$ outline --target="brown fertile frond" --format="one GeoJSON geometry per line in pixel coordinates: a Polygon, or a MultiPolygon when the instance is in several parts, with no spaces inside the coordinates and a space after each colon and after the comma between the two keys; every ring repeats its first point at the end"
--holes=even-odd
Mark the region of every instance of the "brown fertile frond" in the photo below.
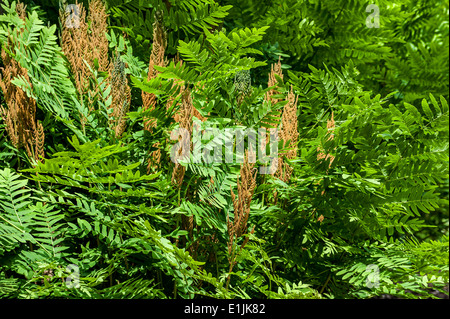
{"type": "MultiPolygon", "coordinates": [[[[60,19],[62,22],[61,45],[62,49],[70,64],[75,81],[75,85],[81,99],[85,96],[91,97],[96,94],[89,87],[89,80],[91,73],[86,63],[93,69],[95,60],[97,60],[99,66],[98,70],[102,72],[106,72],[110,71],[110,64],[108,54],[108,50],[109,44],[106,36],[107,32],[107,17],[106,8],[102,0],[92,0],[89,6],[88,23],[86,20],[86,11],[82,3],[76,2],[74,9],[76,12],[67,12],[65,9],[60,11],[60,19]]],[[[89,110],[93,112],[93,106],[89,97],[88,103],[89,110]]],[[[83,128],[86,120],[82,114],[81,119],[83,128]]],[[[98,91],[98,88],[93,89],[98,91]]]]}
{"type": "MultiPolygon", "coordinates": [[[[33,157],[34,145],[35,145],[36,125],[35,117],[36,111],[36,101],[27,95],[23,90],[12,83],[13,78],[19,77],[27,81],[31,87],[31,83],[26,69],[21,67],[17,61],[12,59],[5,51],[2,47],[1,56],[5,67],[0,69],[1,73],[0,78],[0,88],[2,89],[7,108],[1,107],[0,114],[6,126],[6,130],[13,145],[17,148],[25,147],[29,157],[33,157]]],[[[12,52],[14,48],[9,48],[12,52]]]]}
{"type": "Polygon", "coordinates": [[[9,110],[2,107],[0,107],[0,116],[3,120],[6,126],[5,129],[9,138],[14,146],[18,148],[19,142],[19,136],[15,131],[13,119],[14,117],[10,115],[9,110]]]}
{"type": "Polygon", "coordinates": [[[155,78],[158,72],[153,66],[159,66],[163,67],[167,64],[165,58],[165,50],[167,46],[167,34],[161,19],[155,19],[153,26],[154,30],[153,31],[153,44],[150,59],[148,75],[148,78],[151,79],[155,78]]]}
{"type": "MultiPolygon", "coordinates": [[[[169,97],[169,98],[166,105],[166,110],[169,110],[173,105],[173,104],[178,97],[185,91],[185,86],[183,85],[181,80],[176,79],[173,84],[171,88],[178,86],[180,90],[180,92],[177,96],[173,96],[169,97]]],[[[203,122],[207,120],[207,117],[203,116],[194,106],[193,111],[193,116],[194,116],[203,122]]],[[[199,82],[194,86],[193,90],[194,92],[198,92],[205,89],[205,84],[202,84],[199,82]]],[[[178,110],[174,115],[173,117],[176,122],[180,122],[180,110],[178,110]]],[[[180,57],[176,57],[173,61],[174,63],[182,65],[184,61],[178,58],[180,57]]]]}
{"type": "MultiPolygon", "coordinates": [[[[281,57],[279,57],[279,59],[278,63],[272,64],[271,69],[271,71],[269,75],[268,83],[268,87],[276,86],[278,82],[275,76],[276,75],[283,79],[283,75],[281,67],[281,57]]],[[[278,94],[280,93],[274,89],[272,89],[266,93],[265,98],[267,101],[271,102],[272,105],[280,101],[277,99],[272,98],[273,95],[278,94]]]]}
{"type": "MultiPolygon", "coordinates": [[[[286,99],[288,102],[284,107],[282,117],[282,126],[280,132],[280,136],[283,141],[285,141],[285,147],[290,148],[285,155],[287,159],[292,159],[296,158],[297,154],[297,146],[299,134],[298,132],[297,113],[297,107],[298,97],[294,93],[291,85],[291,90],[288,94],[286,99]]],[[[279,157],[278,162],[278,168],[274,175],[275,176],[285,182],[288,182],[292,173],[292,168],[288,164],[284,162],[282,157],[279,157]]]]}
{"type": "MultiPolygon", "coordinates": [[[[240,173],[240,179],[237,183],[238,189],[238,198],[231,189],[231,194],[234,210],[234,218],[232,222],[227,214],[227,229],[229,237],[227,246],[228,248],[229,271],[230,273],[237,262],[236,257],[237,252],[234,248],[234,243],[239,238],[246,234],[253,234],[255,229],[255,227],[248,233],[247,224],[250,213],[250,205],[256,186],[256,170],[254,167],[255,163],[249,163],[249,152],[246,150],[244,162],[241,166],[240,173]]],[[[239,249],[243,249],[248,241],[248,235],[243,241],[239,249]]],[[[230,275],[228,275],[227,282],[227,287],[230,280],[230,275]]]]}
{"type": "Polygon", "coordinates": [[[153,147],[156,147],[157,149],[151,152],[149,157],[148,160],[147,170],[147,174],[150,174],[151,169],[153,168],[157,168],[161,161],[161,155],[160,143],[158,142],[153,144],[153,147]]]}
{"type": "Polygon", "coordinates": [[[37,124],[36,134],[35,149],[35,157],[36,161],[44,162],[45,155],[44,148],[44,143],[45,137],[43,125],[39,121],[37,124]]]}
{"type": "MultiPolygon", "coordinates": [[[[165,30],[163,25],[162,20],[155,18],[155,21],[153,25],[153,44],[151,53],[150,57],[148,73],[148,81],[157,77],[158,71],[153,67],[158,66],[164,67],[167,64],[165,58],[165,49],[167,45],[167,34],[165,30]]],[[[154,94],[145,92],[143,90],[142,94],[143,106],[144,110],[153,109],[156,105],[156,97],[154,94]]],[[[144,129],[149,130],[153,127],[156,126],[156,122],[154,120],[146,119],[144,122],[144,129]]]]}
{"type": "MultiPolygon", "coordinates": [[[[194,107],[193,106],[190,90],[188,89],[183,92],[182,99],[182,103],[179,111],[179,115],[178,120],[180,128],[186,129],[182,134],[184,135],[179,138],[179,141],[185,140],[188,138],[183,134],[192,134],[192,119],[194,107]]],[[[172,177],[172,182],[179,187],[182,183],[186,169],[186,168],[179,163],[175,163],[175,166],[173,170],[172,177]]],[[[182,150],[180,147],[178,156],[182,154],[182,150]]]]}
{"type": "Polygon", "coordinates": [[[231,189],[231,194],[234,210],[234,217],[233,224],[229,223],[229,227],[228,231],[230,235],[234,235],[238,238],[247,232],[247,223],[250,211],[250,205],[254,191],[256,187],[256,170],[253,163],[248,163],[248,151],[246,151],[244,163],[241,165],[240,174],[240,180],[238,180],[238,197],[236,200],[236,196],[231,189]]]}
{"type": "MultiPolygon", "coordinates": [[[[268,87],[276,86],[278,82],[275,76],[276,75],[283,79],[283,75],[281,67],[281,57],[279,57],[278,63],[272,64],[271,68],[271,72],[269,74],[268,87]]],[[[266,93],[264,97],[265,100],[273,105],[280,101],[279,100],[272,97],[276,94],[280,93],[274,89],[272,89],[267,92],[266,93]]],[[[261,143],[261,150],[264,154],[266,145],[269,143],[269,133],[266,133],[266,137],[265,142],[261,143]]],[[[274,128],[278,126],[278,124],[272,123],[267,122],[263,120],[262,123],[267,124],[270,128],[274,128]]],[[[277,116],[278,118],[279,114],[279,112],[277,116]]],[[[274,162],[273,166],[276,163],[274,162]]],[[[280,166],[280,164],[277,165],[280,166]]]]}
{"type": "Polygon", "coordinates": [[[182,100],[182,104],[180,110],[179,122],[181,127],[185,129],[191,133],[192,131],[192,119],[194,111],[195,108],[194,108],[190,90],[188,89],[183,92],[182,100]]]}
{"type": "MultiPolygon", "coordinates": [[[[36,124],[36,101],[20,88],[12,83],[13,79],[20,78],[25,81],[32,87],[28,72],[25,68],[21,67],[19,63],[8,55],[5,50],[6,46],[11,53],[15,51],[14,45],[9,42],[1,50],[0,54],[4,65],[0,70],[0,88],[3,92],[7,108],[0,107],[0,116],[3,120],[6,126],[6,131],[13,145],[17,148],[24,147],[29,157],[33,157],[38,161],[38,155],[44,156],[44,131],[41,123],[36,124]]],[[[22,3],[18,2],[16,6],[16,12],[22,20],[26,20],[26,6],[22,3]]],[[[19,33],[24,31],[22,28],[19,33]]]]}
{"type": "MultiPolygon", "coordinates": [[[[39,123],[36,127],[36,101],[20,88],[12,83],[13,79],[20,78],[28,83],[31,88],[32,86],[27,70],[21,66],[18,62],[7,54],[5,48],[7,47],[10,52],[14,52],[16,48],[9,40],[8,43],[2,48],[0,53],[4,66],[0,71],[0,88],[3,92],[7,108],[0,107],[0,116],[3,120],[6,126],[6,131],[13,145],[17,148],[25,147],[28,156],[37,159],[37,152],[43,156],[44,152],[43,148],[44,138],[43,126],[39,123]]],[[[26,20],[26,6],[19,2],[16,6],[16,11],[22,20],[26,20]]],[[[25,29],[21,29],[17,32],[22,33],[25,29]]]]}
{"type": "MultiPolygon", "coordinates": [[[[165,49],[167,45],[167,34],[163,26],[161,12],[157,11],[155,15],[155,21],[153,24],[153,44],[150,56],[149,66],[147,78],[150,80],[156,78],[158,71],[153,67],[158,66],[164,67],[167,64],[165,58],[165,49]]],[[[155,94],[142,91],[143,110],[152,110],[155,108],[157,101],[155,94]]],[[[160,163],[161,155],[161,151],[159,148],[159,143],[152,145],[158,148],[151,153],[148,162],[147,170],[149,173],[151,168],[154,164],[158,165],[160,163]]],[[[157,125],[156,119],[152,119],[144,118],[144,130],[150,130],[157,125]]],[[[182,180],[182,176],[177,176],[176,180],[182,180]]],[[[177,174],[181,174],[180,170],[177,174]]]]}
{"type": "Polygon", "coordinates": [[[89,44],[91,48],[90,57],[90,62],[93,62],[96,58],[98,61],[99,71],[104,72],[108,71],[109,69],[108,46],[109,47],[108,41],[106,36],[108,27],[107,20],[108,16],[105,5],[102,0],[92,0],[89,5],[89,9],[88,20],[90,25],[89,44]]]}
{"type": "Polygon", "coordinates": [[[77,12],[76,17],[65,10],[60,10],[60,20],[62,21],[61,44],[62,50],[70,63],[73,75],[75,79],[75,84],[80,96],[83,96],[87,89],[89,69],[82,60],[86,60],[88,63],[92,61],[89,56],[92,52],[88,33],[88,25],[86,21],[86,12],[84,6],[78,2],[75,4],[77,12]],[[72,21],[71,18],[76,19],[76,21],[72,21]]]}
{"type": "Polygon", "coordinates": [[[26,8],[27,6],[19,1],[18,3],[17,1],[16,7],[15,9],[20,19],[23,19],[21,20],[25,21],[27,16],[26,12],[26,8]]]}
{"type": "MultiPolygon", "coordinates": [[[[201,115],[201,114],[193,105],[191,91],[185,89],[185,86],[175,81],[173,86],[179,86],[180,90],[181,100],[181,105],[179,109],[175,113],[173,117],[176,122],[180,123],[180,127],[185,129],[192,135],[193,130],[198,128],[196,123],[193,123],[193,118],[194,116],[199,119],[203,122],[207,120],[207,118],[201,115]]],[[[184,174],[184,167],[178,164],[176,164],[172,181],[182,181],[184,174]],[[175,177],[176,176],[175,172],[176,170],[179,178],[175,177]]],[[[174,103],[176,98],[171,97],[167,103],[166,108],[169,109],[174,103]]],[[[182,60],[178,62],[182,64],[182,60]]],[[[161,154],[155,154],[156,156],[161,154]]]]}
{"type": "Polygon", "coordinates": [[[117,138],[125,131],[126,124],[126,120],[125,116],[129,109],[131,102],[131,89],[128,84],[128,80],[125,71],[126,65],[121,59],[119,55],[117,55],[114,61],[111,73],[111,88],[112,102],[110,108],[112,108],[112,112],[110,114],[110,121],[113,128],[117,138]]]}
{"type": "Polygon", "coordinates": [[[286,99],[288,102],[284,107],[282,117],[282,123],[281,138],[285,141],[289,141],[288,146],[292,149],[288,151],[286,158],[293,159],[296,157],[296,149],[299,135],[298,131],[297,114],[297,107],[298,97],[293,93],[293,89],[291,85],[291,90],[288,94],[286,99]]]}
{"type": "MultiPolygon", "coordinates": [[[[324,148],[318,147],[317,152],[318,150],[317,160],[326,160],[330,159],[329,167],[331,167],[332,164],[335,158],[333,155],[329,154],[325,154],[323,149],[324,148]]],[[[327,127],[329,135],[328,140],[330,140],[334,139],[334,133],[335,125],[334,114],[332,111],[331,119],[329,120],[327,120],[327,127]]]]}
{"type": "Polygon", "coordinates": [[[171,182],[178,187],[180,187],[183,181],[186,169],[186,168],[178,163],[176,163],[174,168],[173,170],[171,182]]]}

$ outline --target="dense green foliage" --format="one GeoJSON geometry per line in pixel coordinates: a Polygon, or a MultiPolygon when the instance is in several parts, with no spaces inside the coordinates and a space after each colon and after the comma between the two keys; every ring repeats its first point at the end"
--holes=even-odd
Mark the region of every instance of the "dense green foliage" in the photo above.
{"type": "MultiPolygon", "coordinates": [[[[27,19],[20,19],[12,1],[3,0],[0,18],[0,44],[7,49],[13,40],[15,50],[6,53],[28,71],[29,80],[19,76],[12,81],[37,102],[36,118],[44,125],[46,161],[34,161],[23,148],[16,148],[7,135],[6,123],[0,119],[0,298],[198,298],[204,296],[219,298],[368,298],[385,294],[408,298],[430,298],[429,286],[442,291],[449,281],[448,205],[449,143],[449,6],[448,1],[374,0],[380,9],[380,28],[367,28],[367,2],[359,0],[164,0],[107,0],[109,55],[131,84],[131,99],[124,133],[118,136],[110,123],[111,94],[104,81],[109,76],[96,65],[90,65],[90,90],[83,98],[77,90],[72,68],[62,49],[59,7],[71,1],[27,1],[27,19]],[[234,216],[232,192],[237,194],[240,163],[188,163],[181,185],[173,184],[170,133],[180,125],[172,116],[181,106],[179,81],[192,91],[192,103],[204,119],[200,129],[251,128],[278,126],[289,90],[297,95],[298,154],[296,159],[285,159],[294,170],[288,182],[274,176],[257,174],[255,191],[251,200],[248,232],[233,244],[242,249],[234,249],[236,265],[231,268],[227,219],[234,216]],[[156,16],[160,17],[167,33],[166,66],[156,66],[158,77],[147,80],[156,16]],[[284,77],[277,80],[278,104],[266,101],[267,75],[280,56],[284,77]],[[154,111],[143,108],[142,91],[155,94],[157,99],[154,111]],[[161,152],[160,164],[148,168],[148,161],[157,144],[161,152]],[[158,124],[151,130],[144,129],[144,118],[154,118],[158,124]],[[333,116],[336,125],[331,139],[327,124],[333,116]],[[80,270],[74,288],[67,284],[74,281],[72,267],[80,270]],[[318,160],[319,149],[333,156],[318,160]],[[193,227],[187,228],[184,221],[192,217],[193,227]],[[171,62],[178,54],[184,64],[171,62]]],[[[213,137],[204,136],[201,143],[213,145],[213,137]]],[[[0,104],[7,109],[4,94],[0,89],[0,104]]],[[[279,153],[287,151],[280,140],[279,153]]]]}

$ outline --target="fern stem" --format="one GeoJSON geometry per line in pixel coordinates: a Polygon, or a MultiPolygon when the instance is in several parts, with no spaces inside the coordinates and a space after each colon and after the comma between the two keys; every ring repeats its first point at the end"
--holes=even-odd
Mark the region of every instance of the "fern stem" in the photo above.
{"type": "Polygon", "coordinates": [[[321,294],[322,294],[325,288],[329,282],[331,278],[331,272],[328,276],[326,281],[319,292],[321,294]]]}

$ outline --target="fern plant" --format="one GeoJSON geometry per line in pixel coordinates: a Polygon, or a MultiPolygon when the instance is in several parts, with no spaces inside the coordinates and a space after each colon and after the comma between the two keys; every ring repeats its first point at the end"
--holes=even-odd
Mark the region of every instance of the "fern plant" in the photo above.
{"type": "Polygon", "coordinates": [[[1,298],[224,298],[324,299],[329,298],[375,298],[386,294],[404,298],[434,298],[429,287],[445,293],[448,282],[448,51],[448,1],[375,1],[380,11],[380,28],[369,28],[365,1],[302,1],[167,0],[163,1],[103,0],[77,2],[79,29],[64,23],[70,1],[39,3],[2,0],[0,19],[1,68],[0,115],[0,294],[1,298]],[[42,157],[29,156],[14,139],[12,119],[24,123],[20,138],[30,145],[36,144],[33,132],[39,132],[42,157]],[[5,116],[17,110],[33,110],[32,116],[5,116]],[[10,79],[3,76],[12,64],[20,71],[10,79]],[[256,133],[262,127],[279,133],[256,133]],[[251,137],[240,140],[238,131],[251,137]],[[12,91],[22,99],[10,99],[12,91]]]}

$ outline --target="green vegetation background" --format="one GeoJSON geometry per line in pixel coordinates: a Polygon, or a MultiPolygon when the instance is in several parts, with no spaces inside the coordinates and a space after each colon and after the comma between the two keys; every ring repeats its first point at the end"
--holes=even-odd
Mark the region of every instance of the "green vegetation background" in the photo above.
{"type": "MultiPolygon", "coordinates": [[[[374,0],[380,9],[380,28],[366,27],[368,2],[360,0],[204,0],[105,0],[108,9],[110,58],[117,54],[126,66],[124,71],[133,90],[126,131],[119,139],[108,125],[108,108],[98,96],[90,100],[96,111],[89,115],[86,127],[82,128],[80,115],[88,109],[87,100],[77,95],[71,69],[60,48],[59,0],[26,1],[28,14],[23,35],[15,40],[23,46],[9,54],[28,70],[32,88],[19,78],[14,82],[37,101],[37,117],[44,125],[46,162],[35,165],[23,149],[16,149],[8,139],[4,122],[0,122],[0,298],[277,298],[369,298],[387,293],[404,298],[429,298],[430,287],[442,291],[448,284],[448,221],[449,1],[374,0]],[[204,87],[193,94],[193,105],[207,118],[202,127],[230,128],[235,127],[259,128],[264,123],[275,123],[285,103],[272,104],[264,102],[270,68],[281,57],[283,76],[277,88],[283,101],[291,87],[299,97],[297,117],[299,131],[298,158],[289,162],[295,171],[287,184],[271,176],[258,175],[248,223],[256,228],[243,249],[237,249],[236,265],[230,275],[227,224],[227,216],[234,216],[230,187],[236,193],[240,164],[188,164],[181,187],[171,184],[170,133],[178,124],[171,117],[180,104],[168,112],[163,105],[177,94],[172,87],[173,79],[181,79],[189,87],[204,87]],[[146,81],[156,11],[162,12],[168,39],[166,57],[170,61],[178,54],[185,62],[183,66],[168,64],[156,80],[146,81]],[[162,147],[162,165],[148,174],[146,160],[158,141],[162,147]],[[149,114],[142,109],[141,91],[157,94],[159,108],[149,114]],[[143,129],[143,116],[156,117],[159,127],[150,132],[143,129]],[[335,157],[334,162],[316,160],[319,146],[335,157]],[[326,126],[333,113],[337,125],[331,141],[326,126]],[[193,216],[195,226],[192,233],[183,228],[183,218],[193,216]],[[251,88],[242,103],[235,103],[243,85],[251,88]],[[75,264],[80,277],[72,271],[75,264]]],[[[20,24],[12,2],[3,1],[0,17],[0,42],[3,47],[20,24]]],[[[92,85],[99,85],[104,75],[93,67],[92,85]]],[[[4,97],[0,91],[0,104],[6,108],[4,97]]]]}

